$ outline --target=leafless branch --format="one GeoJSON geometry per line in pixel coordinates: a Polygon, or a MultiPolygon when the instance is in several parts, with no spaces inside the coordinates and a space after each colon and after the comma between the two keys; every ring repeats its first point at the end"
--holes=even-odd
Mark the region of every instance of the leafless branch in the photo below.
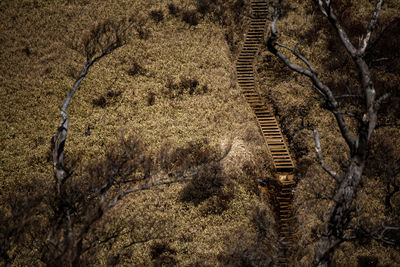
{"type": "Polygon", "coordinates": [[[370,41],[372,31],[377,21],[379,13],[381,9],[384,2],[384,0],[380,0],[377,4],[374,12],[370,22],[369,22],[365,36],[362,41],[358,53],[362,56],[364,55],[370,41]]]}
{"type": "Polygon", "coordinates": [[[168,181],[163,181],[163,180],[156,182],[151,183],[137,188],[131,189],[126,190],[120,193],[107,205],[107,209],[109,209],[115,206],[118,202],[120,200],[127,195],[130,194],[151,189],[154,187],[157,187],[163,185],[168,185],[186,180],[191,177],[192,177],[197,174],[197,170],[196,172],[191,172],[190,174],[173,179],[169,178],[168,181]]]}
{"type": "Polygon", "coordinates": [[[69,175],[65,169],[64,154],[64,149],[67,136],[69,120],[68,116],[67,109],[77,89],[88,73],[91,67],[98,61],[110,53],[124,44],[126,37],[127,29],[123,27],[124,23],[120,22],[116,23],[108,21],[94,27],[84,41],[84,45],[86,54],[86,62],[84,63],[82,72],[78,78],[76,79],[61,108],[61,118],[62,118],[56,133],[52,138],[53,166],[56,190],[60,195],[62,184],[68,179],[69,175]],[[100,50],[100,53],[96,55],[97,50],[100,50]]]}
{"type": "Polygon", "coordinates": [[[356,197],[357,191],[361,183],[361,179],[368,155],[371,136],[376,126],[378,109],[390,95],[386,95],[377,100],[374,85],[368,65],[364,59],[370,40],[372,30],[377,22],[378,16],[383,4],[383,0],[378,1],[372,18],[368,25],[367,30],[361,42],[360,48],[356,48],[351,42],[346,32],[339,22],[334,12],[331,0],[314,0],[322,13],[328,20],[335,30],[344,48],[351,57],[359,73],[359,80],[363,93],[365,105],[361,115],[341,111],[339,105],[330,88],[324,84],[312,70],[311,65],[305,58],[300,56],[297,50],[277,43],[278,35],[276,25],[281,12],[281,0],[275,3],[274,14],[270,27],[270,35],[267,41],[267,47],[269,51],[280,59],[290,69],[307,77],[311,80],[314,90],[320,94],[326,102],[326,108],[334,115],[342,136],[349,149],[349,162],[343,170],[342,178],[324,162],[318,132],[314,130],[314,140],[316,144],[315,148],[318,160],[325,171],[339,183],[335,191],[333,199],[333,206],[330,210],[327,221],[325,222],[323,235],[319,239],[314,255],[313,266],[327,266],[331,260],[335,249],[343,241],[343,237],[350,221],[352,204],[356,197]],[[350,131],[344,119],[344,115],[354,116],[358,120],[359,124],[355,137],[350,131]],[[287,50],[306,65],[308,69],[295,64],[284,54],[278,50],[279,47],[287,50]]]}
{"type": "Polygon", "coordinates": [[[269,51],[278,57],[292,70],[308,77],[312,82],[314,87],[318,93],[320,93],[329,104],[330,109],[334,115],[338,124],[340,130],[350,149],[350,150],[354,151],[356,144],[356,139],[352,135],[349,130],[346,124],[342,115],[339,110],[339,105],[329,87],[322,83],[320,79],[318,78],[317,73],[308,61],[296,51],[288,47],[282,45],[278,45],[276,41],[277,37],[276,23],[279,17],[281,12],[280,6],[281,0],[276,5],[274,11],[274,16],[272,21],[270,25],[270,35],[267,41],[267,47],[269,51]],[[309,67],[310,71],[300,66],[295,64],[286,56],[278,50],[277,51],[276,46],[284,47],[293,53],[296,57],[301,59],[309,67]]]}
{"type": "Polygon", "coordinates": [[[324,160],[322,150],[320,141],[320,137],[319,132],[315,129],[313,129],[314,136],[315,148],[317,159],[323,169],[333,178],[339,183],[340,181],[340,177],[337,172],[332,169],[324,160]]]}
{"type": "Polygon", "coordinates": [[[277,46],[288,50],[304,63],[305,63],[311,72],[316,75],[318,74],[315,69],[314,69],[309,61],[303,56],[297,52],[297,48],[296,50],[298,43],[294,49],[293,49],[287,46],[277,43],[276,44],[277,46]]]}
{"type": "Polygon", "coordinates": [[[374,107],[376,111],[380,111],[379,110],[381,107],[383,103],[391,97],[391,94],[389,93],[385,93],[385,94],[381,96],[381,97],[377,99],[375,103],[375,107],[374,107]]]}
{"type": "MultiPolygon", "coordinates": [[[[385,34],[385,33],[389,31],[391,26],[393,25],[393,22],[397,22],[395,21],[399,19],[397,18],[395,18],[390,21],[389,21],[385,27],[379,31],[379,32],[372,43],[370,42],[365,52],[365,55],[370,53],[370,52],[374,50],[374,49],[381,39],[385,34]]],[[[392,58],[387,58],[390,59],[392,58]]]]}
{"type": "Polygon", "coordinates": [[[369,237],[375,240],[383,243],[389,245],[396,246],[400,246],[400,240],[398,239],[386,237],[388,236],[386,235],[388,231],[400,231],[400,226],[388,226],[383,222],[382,222],[380,230],[374,232],[370,230],[363,226],[360,222],[360,220],[358,220],[357,226],[356,230],[363,236],[365,237],[369,237]]]}
{"type": "Polygon", "coordinates": [[[350,40],[347,34],[337,20],[337,18],[332,9],[331,2],[332,1],[328,1],[316,0],[315,1],[318,5],[323,15],[328,18],[329,21],[332,25],[336,31],[343,45],[346,49],[349,54],[353,57],[356,57],[357,51],[357,50],[350,41],[350,40]]]}

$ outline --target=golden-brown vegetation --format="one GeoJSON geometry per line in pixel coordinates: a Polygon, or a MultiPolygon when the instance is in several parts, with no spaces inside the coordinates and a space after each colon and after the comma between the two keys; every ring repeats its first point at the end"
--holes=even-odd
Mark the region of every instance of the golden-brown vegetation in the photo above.
{"type": "MultiPolygon", "coordinates": [[[[137,136],[146,148],[146,153],[153,155],[160,153],[163,147],[181,147],[191,141],[218,150],[223,150],[231,144],[232,148],[219,171],[224,179],[206,198],[201,197],[198,202],[186,201],[184,188],[192,184],[177,184],[129,197],[107,214],[105,219],[89,233],[88,238],[103,237],[116,233],[118,237],[105,242],[86,252],[83,258],[87,263],[104,265],[113,263],[121,250],[119,265],[143,265],[175,263],[181,265],[206,264],[236,260],[261,262],[269,260],[271,243],[266,241],[271,232],[273,218],[265,201],[259,197],[253,180],[267,175],[268,159],[250,111],[235,85],[232,61],[247,20],[241,14],[247,10],[248,1],[234,11],[223,9],[239,1],[213,3],[220,11],[197,12],[198,4],[190,1],[61,1],[20,1],[1,2],[1,83],[0,104],[1,115],[0,168],[1,186],[2,238],[14,231],[12,218],[24,220],[24,212],[40,212],[22,225],[25,230],[16,238],[11,238],[8,256],[18,265],[41,265],[49,259],[42,252],[46,240],[51,209],[45,209],[50,202],[47,198],[53,182],[49,152],[50,140],[57,127],[59,106],[79,73],[85,58],[81,47],[82,41],[93,26],[108,20],[117,21],[125,18],[133,22],[133,29],[127,43],[93,67],[73,98],[69,109],[70,129],[66,144],[66,160],[71,167],[76,162],[75,171],[78,176],[102,160],[107,149],[121,136],[137,136]],[[267,234],[260,236],[260,228],[268,229],[267,234]],[[230,33],[231,47],[226,42],[226,35],[230,33]],[[241,31],[233,31],[223,24],[228,24],[241,31]],[[136,244],[120,250],[131,242],[136,244]],[[230,161],[240,163],[233,167],[230,161]],[[190,15],[194,11],[196,22],[190,15]],[[189,12],[189,16],[186,20],[183,15],[189,12]],[[249,168],[239,168],[244,164],[249,168]]],[[[15,223],[18,233],[22,229],[20,223],[15,223]]]]}
{"type": "MultiPolygon", "coordinates": [[[[83,257],[87,264],[104,266],[116,263],[126,266],[172,265],[187,266],[242,265],[265,266],[274,254],[274,219],[266,197],[259,193],[254,180],[271,177],[269,160],[252,114],[236,86],[233,64],[249,20],[249,1],[191,0],[83,1],[6,0],[0,3],[0,180],[1,239],[10,233],[16,233],[8,252],[15,265],[44,265],[40,247],[46,243],[48,220],[50,216],[48,193],[53,183],[49,145],[59,121],[59,107],[86,60],[80,44],[93,26],[106,20],[128,19],[133,22],[133,30],[126,44],[95,65],[76,93],[70,106],[70,129],[66,147],[66,160],[71,164],[76,161],[75,171],[83,173],[103,160],[107,150],[122,136],[137,136],[143,144],[145,153],[153,156],[174,151],[175,165],[163,167],[172,170],[187,153],[187,148],[221,152],[231,146],[230,152],[218,166],[212,166],[188,183],[176,184],[138,193],[123,199],[89,234],[89,238],[99,237],[97,248],[87,251],[83,257]],[[24,213],[30,210],[41,213],[28,220],[24,213]],[[114,234],[115,238],[105,241],[99,240],[114,234]],[[13,225],[23,226],[24,230],[9,228],[13,225]]],[[[318,190],[328,194],[334,185],[314,161],[313,141],[301,133],[304,126],[314,125],[320,130],[326,161],[338,168],[345,154],[332,119],[305,80],[290,71],[263,50],[257,64],[260,89],[275,108],[296,160],[299,183],[296,194],[298,226],[298,249],[294,259],[297,266],[310,266],[316,238],[321,235],[322,217],[328,202],[320,199],[310,201],[318,190]]],[[[323,77],[339,93],[356,94],[353,71],[345,52],[336,59],[340,46],[309,1],[295,1],[282,8],[286,13],[279,24],[285,44],[294,46],[298,39],[302,40],[301,50],[318,68],[329,74],[323,77]]],[[[388,55],[389,48],[398,46],[398,26],[386,32],[370,53],[370,58],[378,90],[392,90],[395,100],[383,110],[381,123],[399,123],[399,60],[395,50],[388,55]],[[396,57],[388,61],[379,58],[396,57]]],[[[385,206],[386,180],[382,177],[388,167],[377,164],[381,171],[366,170],[368,178],[358,196],[361,213],[372,228],[379,221],[399,216],[399,192],[391,197],[391,212],[385,206]]],[[[362,239],[340,246],[333,263],[351,266],[375,263],[379,266],[392,266],[400,261],[398,252],[377,242],[362,239]]],[[[341,17],[355,42],[373,8],[370,2],[340,1],[341,17]]],[[[399,152],[393,140],[400,140],[398,126],[377,129],[370,159],[382,157],[382,147],[390,147],[392,164],[398,164],[399,152]]],[[[396,1],[387,1],[380,20],[382,27],[396,17],[400,8],[396,1]]],[[[342,105],[352,105],[350,100],[342,105]]]]}

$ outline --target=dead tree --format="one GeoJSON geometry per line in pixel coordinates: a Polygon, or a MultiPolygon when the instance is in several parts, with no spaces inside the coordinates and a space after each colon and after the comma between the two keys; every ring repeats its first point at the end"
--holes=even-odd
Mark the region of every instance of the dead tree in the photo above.
{"type": "MultiPolygon", "coordinates": [[[[47,244],[42,252],[41,260],[50,266],[75,266],[86,265],[82,255],[87,253],[100,244],[108,243],[118,237],[118,232],[109,236],[96,236],[93,229],[101,227],[101,220],[108,211],[116,206],[122,199],[128,195],[160,186],[180,182],[196,175],[201,168],[211,162],[217,162],[227,155],[228,151],[219,159],[215,158],[212,152],[205,156],[203,152],[188,148],[184,154],[164,149],[157,157],[150,157],[137,137],[127,138],[121,137],[120,141],[112,145],[103,158],[91,162],[90,166],[79,172],[75,172],[67,167],[64,157],[64,151],[68,130],[69,119],[67,109],[74,95],[80,84],[87,75],[91,67],[97,62],[125,43],[130,25],[126,26],[125,22],[115,23],[108,21],[95,26],[84,40],[84,48],[86,59],[82,72],[67,95],[64,103],[61,108],[61,122],[52,140],[53,171],[54,179],[54,191],[50,200],[52,215],[49,221],[49,232],[47,238],[47,244]]],[[[133,240],[127,247],[144,241],[133,240]]],[[[125,246],[117,256],[118,261],[125,246]]],[[[146,240],[155,239],[150,236],[146,240]]]]}
{"type": "Polygon", "coordinates": [[[53,223],[47,240],[50,245],[49,252],[53,255],[49,255],[45,261],[51,265],[56,265],[60,263],[70,266],[78,264],[79,259],[82,252],[82,240],[88,229],[100,215],[101,211],[83,226],[80,233],[76,233],[74,227],[73,216],[71,213],[75,201],[69,199],[67,190],[71,188],[68,186],[68,179],[72,177],[72,172],[67,169],[64,158],[64,150],[68,131],[69,121],[67,110],[73,96],[93,65],[101,59],[120,47],[125,43],[128,29],[124,21],[118,22],[106,21],[96,25],[83,39],[83,49],[86,57],[86,61],[83,66],[83,70],[79,76],[75,81],[71,90],[67,95],[65,100],[61,108],[61,122],[55,134],[52,139],[52,155],[54,179],[53,219],[53,223]],[[76,242],[76,234],[78,234],[78,242],[76,242]],[[64,227],[64,223],[69,227],[64,227]],[[62,259],[68,259],[67,261],[62,259]]]}
{"type": "Polygon", "coordinates": [[[364,104],[359,107],[363,111],[357,119],[359,128],[354,132],[350,131],[347,123],[344,118],[345,115],[331,89],[319,78],[319,74],[309,61],[298,52],[297,48],[290,48],[277,42],[278,36],[276,25],[281,13],[281,0],[275,4],[273,17],[270,26],[270,35],[267,41],[267,49],[276,56],[287,66],[292,70],[308,78],[312,83],[314,89],[327,102],[327,108],[334,116],[342,137],[345,141],[349,150],[349,161],[346,168],[342,169],[341,172],[336,171],[324,161],[318,131],[314,128],[315,147],[317,158],[322,167],[338,184],[333,199],[333,204],[324,227],[323,233],[318,242],[314,255],[313,266],[324,266],[328,265],[337,246],[346,240],[345,232],[351,220],[351,214],[353,207],[353,203],[359,188],[367,158],[372,134],[377,124],[378,112],[382,103],[391,96],[386,93],[377,98],[369,67],[365,60],[365,55],[370,43],[371,35],[376,23],[384,1],[379,0],[358,48],[352,44],[345,30],[337,18],[333,9],[331,0],[315,0],[315,3],[334,29],[343,47],[350,56],[359,74],[359,82],[362,89],[364,104]],[[289,51],[304,67],[295,63],[280,50],[289,51]]]}

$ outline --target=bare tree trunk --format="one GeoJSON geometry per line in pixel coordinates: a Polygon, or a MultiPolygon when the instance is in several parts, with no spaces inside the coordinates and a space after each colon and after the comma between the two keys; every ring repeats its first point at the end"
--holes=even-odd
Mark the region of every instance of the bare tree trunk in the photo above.
{"type": "Polygon", "coordinates": [[[356,194],[361,181],[365,160],[355,156],[352,160],[347,172],[345,174],[334,197],[334,205],[330,213],[329,218],[325,225],[324,231],[315,250],[313,266],[328,266],[332,259],[334,250],[343,240],[343,235],[351,218],[350,213],[352,209],[353,200],[356,198],[356,194]]]}
{"type": "Polygon", "coordinates": [[[314,255],[313,266],[328,266],[332,259],[334,251],[339,244],[346,240],[344,234],[348,227],[352,217],[353,204],[361,181],[364,168],[368,155],[370,138],[376,126],[378,111],[381,105],[390,95],[386,93],[377,99],[369,68],[364,59],[365,53],[371,38],[371,32],[377,21],[379,13],[385,0],[378,1],[373,15],[368,25],[367,30],[358,49],[353,45],[344,29],[340,24],[332,8],[331,1],[315,0],[322,13],[334,28],[343,46],[352,59],[359,73],[359,81],[364,93],[365,104],[362,117],[355,118],[358,123],[358,131],[351,132],[344,119],[341,108],[330,88],[320,80],[318,73],[307,59],[298,52],[296,47],[293,49],[284,45],[277,43],[277,32],[275,25],[281,13],[281,0],[275,3],[274,15],[270,27],[270,36],[267,41],[267,49],[292,70],[309,78],[314,88],[325,100],[328,104],[327,108],[334,116],[342,137],[345,141],[350,151],[349,155],[350,159],[346,168],[342,169],[341,175],[330,167],[323,159],[318,131],[314,129],[315,147],[317,158],[322,167],[338,184],[333,199],[333,204],[324,227],[324,231],[318,242],[314,255]],[[277,49],[282,48],[288,51],[307,67],[295,64],[291,59],[277,49]]]}

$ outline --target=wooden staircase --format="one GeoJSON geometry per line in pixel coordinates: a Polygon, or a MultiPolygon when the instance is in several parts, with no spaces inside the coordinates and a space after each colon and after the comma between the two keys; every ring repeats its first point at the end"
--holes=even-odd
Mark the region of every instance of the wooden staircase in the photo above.
{"type": "Polygon", "coordinates": [[[268,150],[271,157],[276,174],[277,179],[280,185],[280,191],[277,197],[279,204],[277,212],[279,223],[280,254],[276,262],[277,266],[289,266],[289,256],[291,252],[291,248],[294,243],[294,237],[291,227],[293,225],[291,208],[295,183],[293,172],[294,170],[294,165],[284,138],[278,123],[272,111],[267,106],[265,102],[256,89],[256,85],[254,71],[254,63],[260,46],[264,39],[264,34],[267,20],[268,10],[268,3],[264,0],[254,0],[251,3],[253,13],[249,29],[248,30],[245,41],[236,63],[237,78],[239,86],[243,95],[254,112],[268,150]]]}
{"type": "Polygon", "coordinates": [[[237,77],[238,82],[241,89],[242,93],[253,110],[255,114],[269,152],[271,156],[275,170],[280,173],[293,173],[294,165],[285,142],[278,123],[275,117],[256,90],[256,85],[254,77],[254,68],[253,64],[258,53],[259,47],[264,38],[264,34],[267,18],[268,9],[266,1],[254,1],[251,3],[253,11],[253,17],[243,46],[236,63],[237,77]]]}

